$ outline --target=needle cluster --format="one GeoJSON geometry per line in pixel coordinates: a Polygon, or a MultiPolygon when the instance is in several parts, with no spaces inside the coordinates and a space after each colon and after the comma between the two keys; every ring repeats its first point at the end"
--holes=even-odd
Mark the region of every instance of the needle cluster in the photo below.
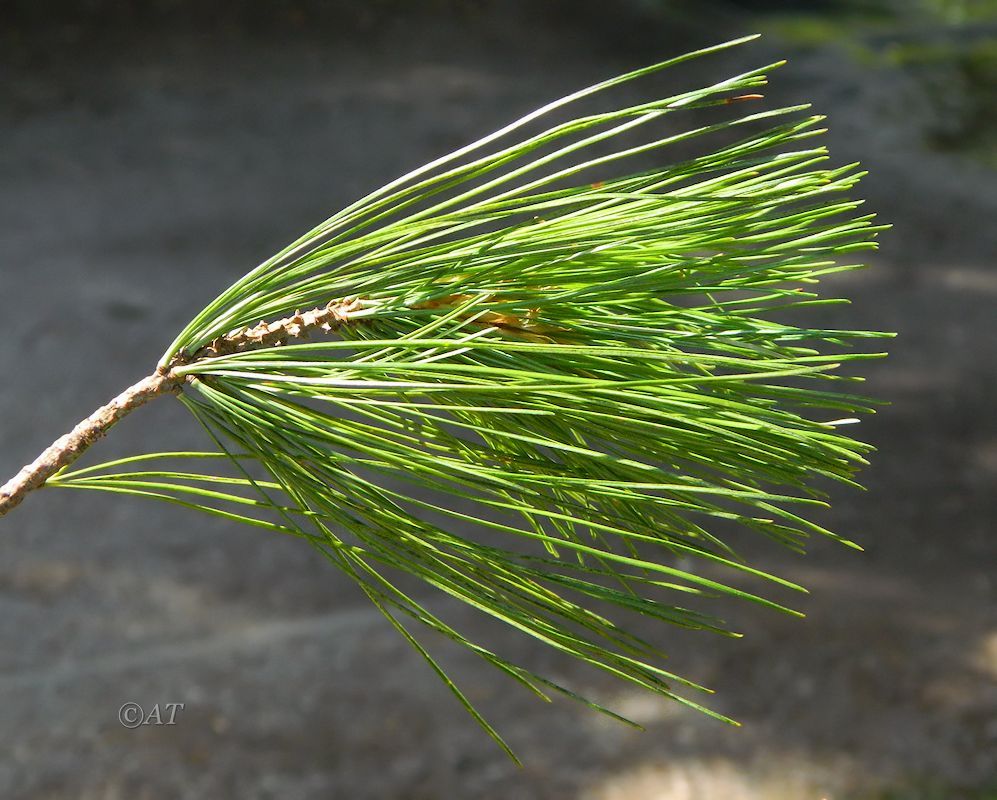
{"type": "Polygon", "coordinates": [[[850,483],[871,448],[839,430],[871,403],[839,389],[842,365],[879,355],[849,348],[880,333],[809,327],[801,310],[831,301],[815,293],[820,276],[857,267],[852,255],[873,247],[878,227],[849,195],[862,173],[853,165],[829,167],[819,118],[802,106],[768,108],[758,93],[774,63],[706,86],[542,126],[577,101],[594,102],[618,87],[745,41],[739,40],[656,64],[576,92],[397,180],[348,206],[233,284],[194,318],[164,353],[160,368],[185,381],[180,399],[210,435],[212,448],[203,452],[150,454],[59,474],[49,484],[123,493],[167,501],[306,540],[352,580],[425,657],[480,723],[501,741],[408,628],[414,621],[466,647],[541,697],[565,689],[464,635],[397,579],[405,574],[602,671],[685,704],[702,687],[663,668],[659,646],[634,635],[623,620],[632,612],[690,629],[733,634],[702,607],[704,597],[728,596],[795,614],[758,587],[801,588],[749,565],[735,551],[730,532],[747,530],[799,551],[810,534],[840,538],[808,519],[807,512],[825,503],[814,481],[850,483]]]}

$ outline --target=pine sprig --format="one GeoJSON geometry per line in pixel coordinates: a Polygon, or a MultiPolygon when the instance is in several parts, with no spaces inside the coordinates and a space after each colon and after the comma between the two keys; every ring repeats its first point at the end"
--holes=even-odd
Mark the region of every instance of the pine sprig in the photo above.
{"type": "Polygon", "coordinates": [[[842,364],[881,355],[848,350],[852,343],[884,333],[799,327],[780,313],[828,302],[813,291],[821,275],[856,267],[850,254],[873,247],[879,227],[847,195],[862,175],[855,166],[828,167],[826,148],[809,144],[822,120],[802,106],[757,110],[769,65],[691,92],[571,119],[531,133],[545,116],[678,64],[745,42],[748,37],[666,61],[584,89],[393,182],[344,209],[235,283],[194,318],[162,356],[157,391],[174,391],[206,430],[216,451],[149,454],[69,472],[74,454],[31,473],[30,481],[155,498],[304,539],[359,585],[494,738],[507,747],[405,625],[413,620],[462,645],[542,697],[552,690],[577,696],[465,637],[397,583],[405,573],[597,669],[700,709],[680,691],[704,688],[660,667],[660,649],[629,632],[620,615],[631,611],[686,628],[735,636],[717,619],[690,606],[709,596],[729,596],[796,614],[778,602],[736,586],[739,575],[780,588],[802,588],[746,564],[725,538],[732,522],[798,551],[814,532],[852,544],[806,519],[807,510],[826,504],[812,482],[820,477],[850,484],[871,448],[838,432],[872,404],[827,382],[856,380],[837,371],[842,364]],[[677,145],[685,157],[663,166],[663,151],[677,145]]]}

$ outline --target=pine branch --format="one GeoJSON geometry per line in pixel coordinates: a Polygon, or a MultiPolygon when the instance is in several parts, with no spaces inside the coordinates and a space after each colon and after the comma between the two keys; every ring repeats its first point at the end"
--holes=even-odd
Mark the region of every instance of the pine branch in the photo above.
{"type": "Polygon", "coordinates": [[[832,330],[781,321],[783,312],[841,301],[816,294],[822,276],[858,267],[853,254],[874,248],[880,226],[848,195],[863,175],[855,165],[827,167],[827,149],[807,143],[824,131],[806,106],[765,109],[759,89],[777,63],[672,96],[580,116],[535,132],[542,118],[577,101],[748,40],[744,39],[685,55],[585,88],[400,178],[353,203],[238,280],[192,319],[165,351],[155,373],[91,416],[0,489],[0,516],[39,486],[94,490],[160,500],[303,540],[358,585],[445,681],[456,697],[502,746],[508,748],[405,625],[409,619],[458,643],[542,698],[552,689],[613,714],[467,638],[401,588],[396,576],[406,574],[598,670],[719,717],[679,692],[704,688],[660,666],[660,648],[634,635],[621,618],[634,613],[688,629],[738,635],[697,605],[719,594],[795,615],[787,605],[736,585],[743,577],[780,591],[803,588],[746,564],[727,538],[733,524],[800,552],[812,534],[856,545],[807,519],[807,511],[827,504],[814,481],[851,484],[872,448],[841,431],[876,404],[836,388],[859,379],[841,368],[882,354],[853,348],[888,334],[857,330],[832,330]],[[212,451],[146,454],[72,470],[68,466],[116,421],[154,396],[175,393],[210,437],[212,451]],[[660,152],[680,143],[685,159],[661,165],[660,152]]]}

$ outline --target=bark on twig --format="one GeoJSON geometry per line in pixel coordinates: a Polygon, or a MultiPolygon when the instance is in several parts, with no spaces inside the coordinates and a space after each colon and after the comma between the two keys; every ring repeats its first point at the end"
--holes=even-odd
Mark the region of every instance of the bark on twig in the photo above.
{"type": "Polygon", "coordinates": [[[183,379],[167,374],[156,373],[134,384],[80,423],[71,431],[58,439],[32,462],[24,467],[10,480],[0,488],[0,518],[20,503],[27,493],[41,486],[58,471],[74,462],[92,443],[103,436],[115,423],[135,409],[157,396],[178,389],[183,379]]]}
{"type": "Polygon", "coordinates": [[[203,359],[285,344],[292,339],[320,331],[328,333],[348,321],[350,313],[361,306],[356,298],[332,301],[326,306],[270,323],[261,322],[253,328],[246,327],[217,338],[190,356],[176,358],[169,366],[133,385],[81,422],[71,431],[58,439],[32,462],[24,467],[0,489],[0,518],[21,503],[28,493],[40,487],[61,469],[71,464],[123,417],[157,396],[179,390],[185,379],[172,373],[173,368],[203,359]]]}
{"type": "MultiPolygon", "coordinates": [[[[214,358],[258,349],[282,346],[294,339],[307,337],[313,333],[328,333],[351,321],[364,306],[359,298],[346,298],[332,301],[326,306],[268,323],[264,321],[253,327],[245,327],[218,337],[192,354],[181,353],[168,365],[129,388],[81,422],[69,433],[59,438],[40,455],[0,488],[0,518],[21,503],[27,493],[44,485],[49,478],[72,463],[119,420],[148,401],[162,394],[179,391],[186,378],[173,373],[174,369],[208,358],[214,358]]],[[[557,328],[540,324],[531,313],[521,317],[487,310],[476,317],[475,323],[494,326],[510,334],[533,340],[547,341],[557,328]]],[[[417,308],[443,308],[466,301],[468,296],[450,295],[417,308]]]]}
{"type": "Polygon", "coordinates": [[[199,350],[189,359],[181,359],[176,363],[190,363],[206,358],[224,356],[246,351],[282,345],[295,338],[307,338],[311,333],[320,331],[329,333],[348,321],[351,313],[362,308],[361,300],[355,298],[333,301],[323,308],[317,308],[303,313],[299,311],[292,316],[269,323],[262,321],[254,327],[246,327],[217,338],[199,350]]]}

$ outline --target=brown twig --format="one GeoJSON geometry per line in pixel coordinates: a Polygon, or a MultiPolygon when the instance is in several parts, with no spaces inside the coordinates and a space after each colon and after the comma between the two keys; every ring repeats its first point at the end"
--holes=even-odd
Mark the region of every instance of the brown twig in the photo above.
{"type": "Polygon", "coordinates": [[[180,391],[185,377],[175,375],[172,368],[207,358],[228,355],[249,350],[282,345],[291,339],[304,336],[317,331],[328,332],[337,328],[349,319],[349,313],[360,307],[359,300],[351,299],[332,301],[326,306],[270,323],[262,322],[252,328],[246,327],[217,338],[190,356],[177,358],[167,367],[133,385],[81,422],[71,431],[58,439],[0,488],[0,518],[18,505],[28,493],[43,486],[57,472],[71,464],[96,441],[107,433],[112,426],[132,411],[160,395],[180,391]]]}
{"type": "MultiPolygon", "coordinates": [[[[216,338],[191,355],[181,354],[166,367],[130,387],[81,422],[71,431],[57,440],[0,488],[0,518],[21,503],[28,493],[43,486],[57,472],[71,464],[123,417],[157,396],[180,391],[185,378],[174,374],[174,368],[209,358],[219,357],[247,351],[284,345],[293,339],[306,337],[312,333],[328,333],[349,322],[353,313],[363,308],[362,302],[355,297],[332,301],[326,306],[268,323],[264,321],[253,327],[245,327],[216,338]]],[[[495,326],[509,334],[533,340],[546,340],[559,329],[539,323],[533,311],[522,317],[489,311],[476,317],[475,323],[495,326]]],[[[419,308],[442,308],[466,301],[467,296],[452,295],[425,304],[419,308]]]]}
{"type": "Polygon", "coordinates": [[[113,425],[132,411],[157,396],[177,390],[184,379],[167,374],[157,373],[143,379],[127,389],[81,422],[71,431],[58,439],[32,462],[24,467],[10,480],[0,488],[0,518],[21,503],[27,493],[40,487],[59,470],[71,464],[92,444],[107,433],[113,425]]]}
{"type": "Polygon", "coordinates": [[[245,327],[217,338],[200,349],[189,358],[178,359],[176,363],[191,363],[206,358],[224,356],[246,351],[283,345],[295,338],[307,337],[314,332],[331,332],[349,320],[351,313],[362,308],[361,301],[355,297],[331,301],[327,306],[302,313],[298,311],[292,316],[269,323],[261,321],[255,327],[245,327]]]}

